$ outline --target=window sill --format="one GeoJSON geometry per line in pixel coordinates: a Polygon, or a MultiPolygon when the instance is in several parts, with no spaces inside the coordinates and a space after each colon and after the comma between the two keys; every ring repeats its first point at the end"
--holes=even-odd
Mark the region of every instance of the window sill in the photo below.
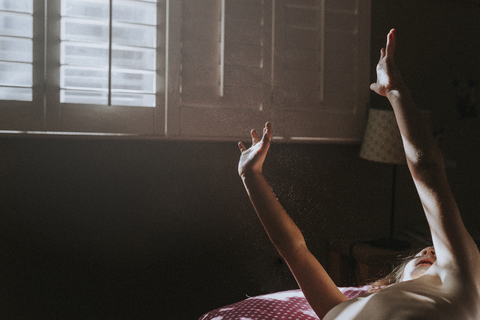
{"type": "MultiPolygon", "coordinates": [[[[7,130],[0,130],[0,138],[12,138],[63,139],[98,139],[133,140],[148,140],[171,141],[223,141],[227,142],[250,141],[250,137],[246,136],[241,138],[235,137],[204,137],[182,136],[172,136],[150,135],[143,134],[121,133],[82,132],[71,132],[49,131],[29,131],[7,130]]],[[[274,136],[273,139],[275,142],[286,143],[293,143],[338,144],[359,144],[361,141],[357,139],[333,138],[301,137],[291,137],[287,138],[279,136],[274,136]]]]}

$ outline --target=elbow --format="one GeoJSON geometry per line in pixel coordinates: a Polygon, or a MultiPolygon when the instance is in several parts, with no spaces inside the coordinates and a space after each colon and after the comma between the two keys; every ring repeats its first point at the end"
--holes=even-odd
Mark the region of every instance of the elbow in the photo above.
{"type": "Polygon", "coordinates": [[[442,155],[438,151],[438,154],[433,156],[431,155],[427,157],[422,157],[411,159],[407,158],[408,166],[414,180],[421,181],[435,177],[442,176],[445,171],[444,166],[442,155]]]}
{"type": "Polygon", "coordinates": [[[432,144],[428,147],[415,147],[404,143],[405,147],[405,153],[407,162],[410,168],[417,169],[423,171],[437,170],[443,168],[443,157],[440,150],[436,144],[432,144]]]}
{"type": "Polygon", "coordinates": [[[287,261],[289,260],[289,257],[296,256],[298,252],[302,251],[307,248],[306,243],[302,235],[299,237],[291,239],[285,239],[278,241],[272,241],[280,255],[287,261]]]}

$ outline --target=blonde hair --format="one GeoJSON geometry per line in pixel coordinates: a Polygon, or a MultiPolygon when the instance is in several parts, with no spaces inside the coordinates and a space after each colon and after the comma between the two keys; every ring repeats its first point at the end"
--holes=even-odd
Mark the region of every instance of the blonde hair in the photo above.
{"type": "Polygon", "coordinates": [[[394,267],[392,271],[384,277],[373,282],[368,284],[372,287],[367,291],[370,293],[377,292],[386,287],[390,285],[398,283],[401,281],[406,265],[413,259],[417,256],[418,252],[413,254],[411,254],[400,258],[400,263],[395,267],[394,267]]]}

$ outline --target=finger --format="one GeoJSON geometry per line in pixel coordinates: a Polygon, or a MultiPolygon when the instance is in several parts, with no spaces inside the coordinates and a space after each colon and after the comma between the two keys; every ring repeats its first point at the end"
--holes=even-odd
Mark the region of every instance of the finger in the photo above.
{"type": "Polygon", "coordinates": [[[259,139],[257,133],[255,129],[252,129],[251,132],[252,140],[252,144],[255,144],[259,142],[259,139]]]}
{"type": "Polygon", "coordinates": [[[272,133],[272,126],[270,122],[267,122],[265,125],[263,138],[265,142],[266,141],[269,142],[271,141],[272,133]]]}
{"type": "Polygon", "coordinates": [[[380,52],[380,56],[379,63],[385,56],[385,48],[381,48],[380,52]]]}
{"type": "Polygon", "coordinates": [[[239,142],[238,145],[239,148],[241,152],[247,151],[246,150],[246,148],[242,142],[239,142]]]}
{"type": "Polygon", "coordinates": [[[370,90],[377,92],[376,91],[378,90],[376,90],[378,86],[376,83],[372,83],[370,86],[370,90]]]}
{"type": "Polygon", "coordinates": [[[392,29],[389,33],[387,37],[386,54],[386,56],[393,57],[395,52],[396,44],[396,33],[395,29],[392,29]]]}

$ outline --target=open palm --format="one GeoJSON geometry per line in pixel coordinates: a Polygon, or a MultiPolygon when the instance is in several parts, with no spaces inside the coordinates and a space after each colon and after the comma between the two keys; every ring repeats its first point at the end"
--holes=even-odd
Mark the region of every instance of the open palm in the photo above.
{"type": "Polygon", "coordinates": [[[387,41],[386,48],[381,48],[381,55],[378,63],[376,69],[377,77],[377,81],[370,86],[371,90],[385,97],[389,91],[395,89],[399,84],[403,82],[399,72],[394,61],[394,57],[396,44],[396,33],[393,28],[389,33],[387,37],[387,41]]]}
{"type": "Polygon", "coordinates": [[[272,135],[272,131],[271,124],[267,122],[263,131],[263,135],[260,140],[254,128],[251,132],[252,142],[252,146],[247,149],[241,141],[238,145],[242,154],[241,155],[238,166],[238,172],[240,176],[244,176],[249,174],[262,173],[262,169],[263,165],[270,143],[272,135]]]}

